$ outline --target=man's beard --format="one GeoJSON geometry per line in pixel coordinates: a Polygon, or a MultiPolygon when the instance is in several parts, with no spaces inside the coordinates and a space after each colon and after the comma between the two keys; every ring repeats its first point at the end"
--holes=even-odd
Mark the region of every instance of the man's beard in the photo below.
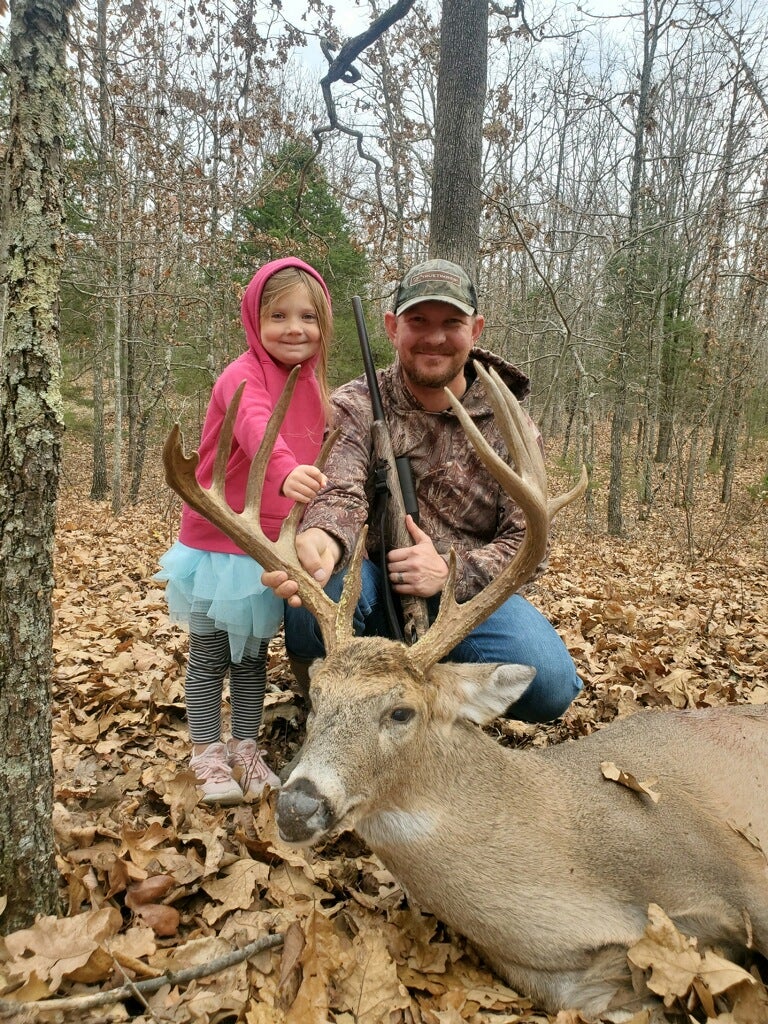
{"type": "Polygon", "coordinates": [[[408,379],[417,386],[440,389],[450,384],[456,377],[462,373],[465,363],[463,356],[453,354],[447,357],[450,361],[445,368],[438,370],[424,370],[419,367],[416,357],[411,356],[403,368],[408,379]]]}

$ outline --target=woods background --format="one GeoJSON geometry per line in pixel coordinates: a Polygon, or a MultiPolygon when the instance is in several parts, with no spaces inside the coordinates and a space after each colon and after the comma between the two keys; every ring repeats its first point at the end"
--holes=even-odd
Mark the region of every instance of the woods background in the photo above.
{"type": "MultiPolygon", "coordinates": [[[[342,42],[350,15],[319,3],[290,17],[291,5],[217,3],[112,5],[102,1],[75,7],[71,19],[69,136],[66,149],[67,235],[61,313],[65,389],[83,408],[67,425],[93,431],[93,498],[111,491],[113,508],[139,498],[151,430],[180,416],[190,437],[195,437],[214,375],[244,347],[238,307],[241,288],[263,261],[292,252],[316,264],[329,281],[338,320],[332,365],[335,384],[361,373],[349,297],[364,295],[374,336],[402,269],[428,255],[434,157],[440,9],[417,4],[353,63],[358,81],[325,83],[334,106],[327,110],[318,82],[331,58],[342,42]],[[128,450],[124,464],[107,452],[128,450]]],[[[630,14],[598,16],[561,3],[528,10],[493,7],[489,24],[489,82],[483,123],[482,210],[476,276],[487,323],[483,343],[527,370],[533,380],[532,412],[564,458],[594,464],[594,425],[614,424],[613,473],[629,470],[628,486],[646,506],[662,485],[690,506],[706,468],[719,470],[722,499],[730,496],[738,447],[766,431],[766,213],[768,207],[765,15],[758,5],[708,8],[703,4],[645,0],[630,14]]],[[[374,4],[354,14],[363,26],[379,12],[374,4]]],[[[620,533],[624,523],[614,510],[610,531],[620,533]]]]}
{"type": "MultiPolygon", "coordinates": [[[[431,923],[402,920],[400,891],[359,850],[332,851],[311,864],[278,843],[267,806],[215,816],[180,770],[188,755],[183,699],[184,635],[170,628],[161,592],[151,581],[158,555],[174,540],[179,512],[158,471],[160,444],[175,419],[194,447],[216,373],[245,347],[238,311],[242,288],[262,262],[290,252],[314,263],[329,282],[336,311],[333,384],[362,373],[350,298],[362,294],[380,366],[391,356],[379,324],[403,269],[437,250],[473,266],[486,319],[483,342],[532,377],[531,411],[543,429],[556,486],[587,462],[592,480],[586,503],[559,519],[550,568],[533,597],[564,637],[586,687],[570,714],[550,729],[512,731],[500,741],[537,744],[579,737],[612,717],[649,705],[701,706],[766,700],[768,503],[766,310],[768,103],[765,5],[642,0],[619,11],[557,3],[509,7],[472,0],[335,8],[321,3],[71,3],[67,0],[14,0],[10,13],[0,0],[0,154],[5,168],[0,231],[0,843],[0,992],[28,1004],[85,983],[114,983],[119,968],[164,982],[169,963],[180,967],[276,929],[306,937],[303,987],[286,990],[277,953],[199,987],[159,991],[154,1008],[162,1019],[200,1020],[301,1021],[355,1013],[357,1022],[428,1020],[453,1010],[474,1024],[494,1020],[502,998],[515,1021],[546,1019],[497,984],[431,923]],[[374,934],[382,973],[369,971],[374,934]],[[477,141],[478,171],[462,146],[477,141]],[[324,1004],[309,983],[321,978],[324,1004]],[[440,89],[450,74],[459,93],[440,89]]],[[[271,649],[268,745],[280,758],[301,742],[301,718],[290,698],[279,641],[271,649]]]]}

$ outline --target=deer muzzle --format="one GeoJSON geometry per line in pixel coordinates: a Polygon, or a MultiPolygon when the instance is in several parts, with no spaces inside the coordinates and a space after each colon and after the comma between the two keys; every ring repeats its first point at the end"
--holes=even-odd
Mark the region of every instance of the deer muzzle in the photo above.
{"type": "Polygon", "coordinates": [[[281,789],[276,807],[276,819],[280,835],[284,841],[294,844],[310,844],[320,839],[334,825],[335,817],[328,803],[322,796],[313,782],[305,778],[298,778],[281,789]]]}

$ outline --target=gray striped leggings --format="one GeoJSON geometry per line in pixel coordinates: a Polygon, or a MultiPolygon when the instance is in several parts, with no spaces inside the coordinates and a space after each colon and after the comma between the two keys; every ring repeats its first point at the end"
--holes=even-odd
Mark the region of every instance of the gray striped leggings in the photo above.
{"type": "MultiPolygon", "coordinates": [[[[266,685],[266,660],[269,640],[252,638],[247,642],[241,663],[232,663],[230,654],[229,639],[226,631],[196,631],[196,616],[194,612],[190,618],[189,654],[185,682],[185,698],[190,737],[193,744],[217,743],[221,738],[221,714],[224,678],[229,673],[232,737],[238,740],[249,739],[257,740],[261,724],[266,685]]],[[[206,623],[210,630],[210,620],[204,615],[200,615],[198,626],[206,623]]]]}

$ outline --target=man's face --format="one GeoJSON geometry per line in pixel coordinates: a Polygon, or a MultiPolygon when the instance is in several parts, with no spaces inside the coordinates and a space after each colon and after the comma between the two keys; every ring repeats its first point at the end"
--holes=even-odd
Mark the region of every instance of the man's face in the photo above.
{"type": "Polygon", "coordinates": [[[472,348],[483,329],[485,319],[480,315],[468,315],[449,303],[438,301],[425,301],[413,306],[397,317],[391,312],[385,313],[385,326],[389,337],[398,354],[407,381],[419,388],[441,388],[461,385],[459,393],[463,393],[464,367],[472,348]]]}

